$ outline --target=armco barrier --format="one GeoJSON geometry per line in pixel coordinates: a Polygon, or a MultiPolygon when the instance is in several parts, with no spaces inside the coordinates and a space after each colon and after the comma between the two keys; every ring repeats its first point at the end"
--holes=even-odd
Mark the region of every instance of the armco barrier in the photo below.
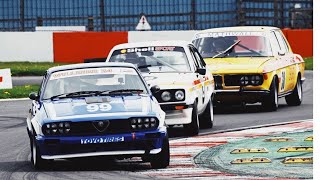
{"type": "Polygon", "coordinates": [[[84,62],[84,59],[91,59],[96,58],[107,57],[108,54],[112,47],[118,44],[128,42],[128,32],[67,32],[63,33],[53,33],[53,37],[54,59],[55,62],[76,63],[84,62]]]}

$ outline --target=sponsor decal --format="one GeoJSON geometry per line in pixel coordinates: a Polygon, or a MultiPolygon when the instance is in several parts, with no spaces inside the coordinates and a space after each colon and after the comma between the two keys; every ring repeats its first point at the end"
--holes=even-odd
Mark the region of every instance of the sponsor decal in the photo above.
{"type": "Polygon", "coordinates": [[[239,31],[235,31],[233,32],[214,32],[204,33],[200,33],[195,35],[195,39],[197,39],[207,37],[217,37],[234,36],[266,36],[266,33],[264,32],[253,32],[239,31]]]}
{"type": "Polygon", "coordinates": [[[175,51],[173,50],[177,47],[171,46],[158,46],[154,47],[139,47],[135,48],[123,49],[119,51],[123,54],[124,53],[144,52],[151,51],[175,51]]]}
{"type": "Polygon", "coordinates": [[[124,136],[115,136],[113,137],[98,137],[86,138],[80,139],[80,144],[100,144],[114,142],[124,142],[124,136]]]}
{"type": "Polygon", "coordinates": [[[89,75],[108,74],[122,74],[137,75],[136,71],[134,69],[130,68],[93,68],[89,69],[81,69],[71,70],[56,72],[51,75],[50,80],[53,80],[63,78],[80,76],[89,75]]]}

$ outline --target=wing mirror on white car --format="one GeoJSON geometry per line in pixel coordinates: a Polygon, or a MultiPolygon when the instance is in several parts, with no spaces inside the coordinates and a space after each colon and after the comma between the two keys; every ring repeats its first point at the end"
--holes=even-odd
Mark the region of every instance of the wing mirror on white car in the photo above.
{"type": "Polygon", "coordinates": [[[34,100],[38,100],[38,94],[35,92],[31,92],[29,95],[29,99],[34,100]]]}
{"type": "Polygon", "coordinates": [[[206,73],[206,69],[204,68],[198,68],[196,72],[200,74],[201,75],[205,75],[206,73]]]}
{"type": "Polygon", "coordinates": [[[159,92],[160,91],[160,87],[157,85],[155,85],[150,88],[150,89],[153,95],[154,94],[155,94],[159,92]]]}

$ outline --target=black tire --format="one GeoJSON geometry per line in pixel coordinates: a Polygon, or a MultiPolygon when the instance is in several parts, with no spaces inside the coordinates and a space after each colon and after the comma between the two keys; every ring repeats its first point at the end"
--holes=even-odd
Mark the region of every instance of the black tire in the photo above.
{"type": "Polygon", "coordinates": [[[285,96],[286,103],[290,106],[297,106],[301,105],[302,100],[303,96],[302,84],[299,76],[298,76],[296,85],[292,93],[292,94],[285,96]]]}
{"type": "Polygon", "coordinates": [[[213,94],[210,98],[205,110],[201,116],[200,117],[200,128],[212,128],[213,126],[214,117],[213,116],[214,111],[213,102],[213,94]]]}
{"type": "Polygon", "coordinates": [[[197,107],[197,103],[195,100],[195,103],[193,105],[192,115],[191,119],[191,123],[189,124],[185,124],[184,127],[186,134],[191,136],[198,135],[199,133],[199,119],[197,107]]]}
{"type": "Polygon", "coordinates": [[[41,156],[38,146],[37,147],[36,142],[34,138],[32,139],[30,139],[31,155],[31,162],[34,168],[38,170],[44,169],[48,167],[49,163],[49,161],[47,160],[42,159],[41,156]]]}
{"type": "Polygon", "coordinates": [[[279,100],[278,95],[278,89],[276,77],[274,77],[272,82],[270,86],[270,94],[264,98],[262,102],[262,106],[265,111],[276,111],[278,108],[278,104],[279,100]]]}
{"type": "Polygon", "coordinates": [[[169,167],[170,160],[170,156],[169,141],[167,135],[163,140],[162,150],[158,154],[154,155],[151,156],[150,161],[151,167],[155,169],[166,168],[168,165],[169,167]]]}

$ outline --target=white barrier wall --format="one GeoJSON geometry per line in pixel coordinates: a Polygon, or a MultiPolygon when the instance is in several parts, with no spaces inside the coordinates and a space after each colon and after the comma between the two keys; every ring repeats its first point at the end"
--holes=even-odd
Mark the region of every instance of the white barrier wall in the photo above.
{"type": "Polygon", "coordinates": [[[135,42],[153,41],[162,40],[178,40],[191,41],[195,33],[199,31],[189,30],[191,31],[129,31],[128,34],[128,43],[135,42]]]}
{"type": "Polygon", "coordinates": [[[53,54],[53,32],[0,32],[0,61],[3,62],[21,61],[38,62],[53,62],[54,59],[53,54]]]}

